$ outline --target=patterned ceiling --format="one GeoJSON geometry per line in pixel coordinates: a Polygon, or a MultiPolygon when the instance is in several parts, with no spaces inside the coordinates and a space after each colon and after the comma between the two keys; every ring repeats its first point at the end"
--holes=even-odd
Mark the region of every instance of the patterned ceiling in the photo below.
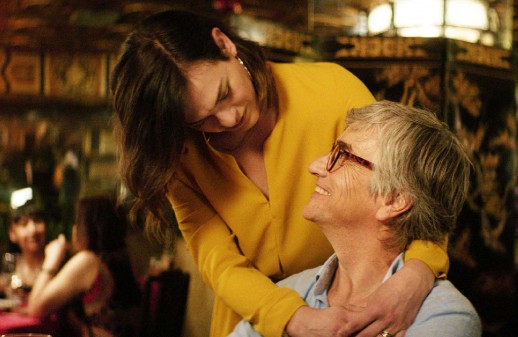
{"type": "MultiPolygon", "coordinates": [[[[76,50],[115,51],[136,22],[152,13],[172,8],[186,9],[214,14],[226,14],[232,9],[248,16],[266,19],[297,30],[312,29],[310,21],[316,22],[318,20],[325,25],[334,25],[337,16],[354,16],[355,10],[367,10],[377,3],[391,0],[0,0],[0,45],[22,49],[43,50],[76,50]],[[312,16],[311,13],[316,13],[319,8],[327,7],[329,15],[312,16]]],[[[503,0],[485,0],[489,3],[503,3],[503,0]]],[[[517,21],[515,16],[515,27],[517,21]]]]}
{"type": "Polygon", "coordinates": [[[79,50],[114,50],[137,21],[151,13],[173,8],[185,8],[203,11],[212,9],[209,1],[205,0],[173,1],[167,0],[53,0],[0,0],[0,45],[6,45],[11,47],[50,50],[58,49],[79,50]]]}
{"type": "Polygon", "coordinates": [[[137,21],[149,14],[171,8],[187,9],[214,14],[228,12],[230,8],[250,16],[268,19],[274,22],[283,24],[291,28],[305,30],[308,25],[308,7],[320,3],[330,3],[363,6],[378,0],[296,0],[0,0],[0,45],[21,49],[54,50],[78,50],[111,51],[116,50],[128,32],[137,21]]]}

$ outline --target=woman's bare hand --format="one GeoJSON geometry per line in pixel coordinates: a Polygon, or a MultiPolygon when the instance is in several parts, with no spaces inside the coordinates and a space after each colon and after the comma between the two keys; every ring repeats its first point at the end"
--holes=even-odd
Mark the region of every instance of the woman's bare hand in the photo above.
{"type": "Polygon", "coordinates": [[[67,243],[64,235],[60,234],[56,239],[49,242],[45,248],[45,257],[42,269],[50,271],[57,271],[61,265],[66,256],[67,250],[67,243]]]}
{"type": "Polygon", "coordinates": [[[325,309],[316,309],[308,307],[302,307],[297,310],[286,326],[286,332],[292,337],[345,337],[349,336],[362,337],[371,337],[380,335],[385,330],[395,337],[403,337],[407,329],[413,322],[424,300],[432,288],[435,278],[431,270],[422,262],[418,260],[409,260],[404,267],[382,284],[367,300],[367,307],[361,308],[344,304],[344,307],[332,307],[325,309]]]}
{"type": "Polygon", "coordinates": [[[347,314],[347,310],[341,307],[332,307],[325,309],[317,309],[306,306],[303,306],[297,310],[288,323],[286,327],[286,331],[290,337],[325,337],[338,336],[342,337],[347,336],[346,332],[348,315],[347,314]]]}
{"type": "Polygon", "coordinates": [[[363,310],[348,310],[348,320],[346,332],[346,336],[365,337],[370,337],[379,335],[384,330],[397,337],[402,337],[408,328],[413,322],[424,300],[432,288],[435,280],[435,277],[427,265],[418,260],[409,260],[404,267],[382,284],[367,300],[367,307],[363,310]]]}

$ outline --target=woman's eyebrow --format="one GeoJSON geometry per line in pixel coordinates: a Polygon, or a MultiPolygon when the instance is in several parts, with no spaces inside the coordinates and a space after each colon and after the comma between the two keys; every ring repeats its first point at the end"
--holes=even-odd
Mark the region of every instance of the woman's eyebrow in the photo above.
{"type": "MultiPolygon", "coordinates": [[[[216,98],[215,99],[215,103],[214,101],[213,107],[216,107],[219,102],[221,101],[224,94],[223,93],[223,87],[224,89],[223,81],[220,81],[219,84],[216,98]]],[[[189,122],[185,123],[186,125],[190,127],[194,127],[198,126],[203,123],[203,121],[208,117],[205,117],[201,119],[193,122],[189,122]]]]}
{"type": "Polygon", "coordinates": [[[351,144],[345,142],[341,140],[338,140],[337,143],[341,144],[346,150],[351,151],[352,151],[352,148],[351,144]]]}
{"type": "Polygon", "coordinates": [[[214,107],[218,106],[217,105],[223,98],[225,96],[224,89],[228,87],[228,80],[220,81],[218,88],[218,91],[215,103],[214,102],[214,107]]]}
{"type": "Polygon", "coordinates": [[[203,122],[206,118],[207,117],[203,118],[197,121],[192,122],[188,122],[185,124],[189,127],[194,127],[194,128],[202,124],[203,122]]]}

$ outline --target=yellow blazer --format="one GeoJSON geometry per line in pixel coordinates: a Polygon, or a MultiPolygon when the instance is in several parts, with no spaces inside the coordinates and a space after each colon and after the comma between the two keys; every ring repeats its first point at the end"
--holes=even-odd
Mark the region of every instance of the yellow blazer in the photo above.
{"type": "MultiPolygon", "coordinates": [[[[232,156],[215,151],[197,131],[187,135],[186,150],[167,192],[173,206],[182,234],[206,284],[216,293],[210,336],[226,336],[242,318],[252,322],[256,330],[267,336],[281,336],[286,323],[297,309],[306,303],[292,290],[275,286],[274,282],[301,271],[322,264],[332,252],[331,246],[317,226],[302,217],[302,209],[315,187],[316,178],[307,172],[308,164],[316,158],[328,153],[336,138],[343,132],[345,115],[350,108],[364,106],[374,101],[373,96],[361,81],[341,66],[329,63],[292,63],[288,64],[271,64],[279,94],[279,116],[274,129],[264,145],[264,156],[269,188],[269,200],[243,173],[232,156]]],[[[431,261],[429,265],[436,264],[437,246],[426,249],[417,248],[414,256],[431,261]]],[[[446,255],[434,271],[445,270],[448,260],[446,255]]]]}

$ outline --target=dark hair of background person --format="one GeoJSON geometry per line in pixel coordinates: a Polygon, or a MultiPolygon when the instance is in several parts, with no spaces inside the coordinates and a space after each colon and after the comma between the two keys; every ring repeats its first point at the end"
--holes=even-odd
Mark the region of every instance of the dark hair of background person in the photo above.
{"type": "Polygon", "coordinates": [[[117,204],[116,200],[109,197],[101,196],[82,198],[77,205],[76,214],[77,236],[78,240],[85,240],[86,248],[98,255],[103,262],[107,265],[111,272],[115,282],[114,293],[112,298],[112,302],[118,305],[125,306],[138,305],[140,302],[140,289],[133,273],[130,260],[127,253],[125,240],[127,225],[125,214],[117,204]]]}
{"type": "Polygon", "coordinates": [[[127,38],[122,47],[118,61],[112,73],[111,88],[113,94],[114,120],[114,129],[119,149],[121,178],[124,184],[135,197],[131,212],[131,219],[135,220],[138,214],[145,214],[145,223],[148,228],[156,228],[156,234],[176,223],[171,215],[171,207],[166,197],[166,188],[171,179],[183,153],[186,133],[197,131],[186,129],[183,103],[187,81],[185,75],[186,67],[196,62],[215,62],[227,60],[213,40],[211,32],[214,27],[220,28],[236,45],[238,57],[242,60],[252,76],[260,110],[264,112],[278,106],[275,83],[264,53],[258,44],[241,38],[225,27],[223,23],[208,17],[181,11],[167,11],[147,17],[127,38]]]}

